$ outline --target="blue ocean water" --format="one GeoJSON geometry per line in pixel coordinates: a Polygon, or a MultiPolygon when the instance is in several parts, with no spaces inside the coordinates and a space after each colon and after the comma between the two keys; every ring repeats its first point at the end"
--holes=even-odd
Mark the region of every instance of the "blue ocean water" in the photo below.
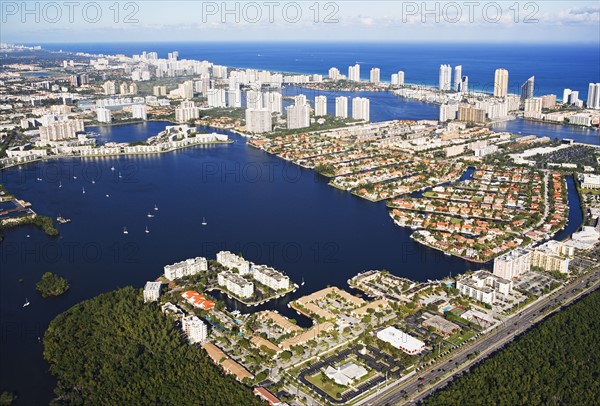
{"type": "Polygon", "coordinates": [[[327,74],[329,68],[336,67],[345,75],[349,65],[361,64],[361,78],[368,79],[371,67],[380,67],[382,80],[389,81],[391,74],[401,70],[405,71],[407,84],[437,85],[440,64],[461,65],[463,74],[468,76],[471,89],[492,91],[495,68],[503,67],[509,70],[509,92],[519,93],[521,84],[531,76],[535,76],[535,95],[556,94],[561,98],[564,87],[580,91],[580,99],[587,100],[588,83],[600,81],[600,48],[598,44],[529,44],[525,43],[495,44],[467,43],[445,44],[421,43],[313,43],[246,42],[240,43],[227,42],[217,43],[185,42],[137,43],[115,43],[43,44],[44,49],[96,53],[132,55],[147,51],[157,51],[160,57],[167,57],[167,53],[175,50],[179,51],[180,58],[206,60],[227,66],[270,70],[287,72],[327,74]]]}

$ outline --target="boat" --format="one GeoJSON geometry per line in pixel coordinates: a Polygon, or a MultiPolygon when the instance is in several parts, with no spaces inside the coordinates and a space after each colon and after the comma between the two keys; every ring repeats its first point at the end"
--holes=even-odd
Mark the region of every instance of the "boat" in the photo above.
{"type": "Polygon", "coordinates": [[[154,210],[157,211],[159,210],[157,205],[155,203],[154,210]]]}
{"type": "Polygon", "coordinates": [[[448,252],[444,252],[444,255],[449,256],[451,256],[451,253],[448,252]]]}
{"type": "Polygon", "coordinates": [[[147,216],[148,218],[152,218],[156,216],[150,213],[152,212],[148,212],[147,216]]]}
{"type": "Polygon", "coordinates": [[[149,231],[147,226],[146,225],[145,233],[147,233],[147,234],[151,232],[149,231]]]}
{"type": "Polygon", "coordinates": [[[62,182],[59,181],[59,188],[62,188],[62,182]]]}
{"type": "Polygon", "coordinates": [[[77,178],[77,176],[73,176],[73,179],[76,180],[77,178]]]}
{"type": "Polygon", "coordinates": [[[38,177],[37,176],[37,181],[42,181],[42,178],[38,177]]]}
{"type": "Polygon", "coordinates": [[[207,225],[207,223],[204,217],[203,218],[202,225],[207,225]]]}
{"type": "Polygon", "coordinates": [[[59,215],[57,218],[57,222],[62,223],[60,224],[65,224],[70,222],[71,220],[72,219],[65,218],[59,215]]]}
{"type": "Polygon", "coordinates": [[[82,189],[82,193],[85,194],[86,192],[85,193],[85,189],[84,186],[82,189]]]}
{"type": "Polygon", "coordinates": [[[109,197],[111,196],[108,194],[106,194],[107,199],[109,197]]]}
{"type": "Polygon", "coordinates": [[[305,282],[303,277],[302,280],[301,286],[304,286],[305,282]]]}
{"type": "Polygon", "coordinates": [[[24,304],[23,303],[23,307],[26,307],[30,305],[30,303],[26,297],[26,300],[24,304]]]}
{"type": "Polygon", "coordinates": [[[111,166],[110,170],[113,171],[115,170],[114,166],[111,166]]]}
{"type": "Polygon", "coordinates": [[[118,177],[121,178],[122,178],[122,175],[120,171],[119,172],[119,173],[118,177]]]}
{"type": "Polygon", "coordinates": [[[124,227],[123,230],[123,234],[128,234],[128,232],[126,227],[124,227]]]}
{"type": "Polygon", "coordinates": [[[95,180],[92,180],[91,183],[94,184],[96,183],[95,180]]]}

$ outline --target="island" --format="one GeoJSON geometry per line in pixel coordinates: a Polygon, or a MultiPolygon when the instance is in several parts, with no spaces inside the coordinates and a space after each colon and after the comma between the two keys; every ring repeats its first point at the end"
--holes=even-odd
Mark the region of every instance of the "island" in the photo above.
{"type": "Polygon", "coordinates": [[[70,286],[67,280],[57,275],[50,272],[45,272],[40,281],[36,285],[36,289],[44,299],[51,297],[59,296],[65,293],[69,290],[70,286]]]}

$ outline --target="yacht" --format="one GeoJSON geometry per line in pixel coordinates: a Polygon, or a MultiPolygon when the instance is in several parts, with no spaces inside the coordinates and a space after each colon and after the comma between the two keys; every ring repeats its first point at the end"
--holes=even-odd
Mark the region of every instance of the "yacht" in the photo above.
{"type": "Polygon", "coordinates": [[[26,307],[30,305],[30,303],[26,297],[25,304],[24,302],[23,307],[26,307]]]}
{"type": "Polygon", "coordinates": [[[62,188],[62,183],[63,182],[59,181],[59,188],[62,188]]]}
{"type": "Polygon", "coordinates": [[[304,286],[305,282],[303,277],[302,280],[301,286],[304,286]]]}
{"type": "Polygon", "coordinates": [[[96,183],[95,180],[92,180],[91,183],[94,184],[96,183]]]}
{"type": "Polygon", "coordinates": [[[202,225],[207,225],[207,223],[204,217],[203,218],[202,225]]]}
{"type": "Polygon", "coordinates": [[[111,196],[108,194],[106,194],[107,199],[109,197],[111,196]]]}
{"type": "Polygon", "coordinates": [[[123,234],[128,234],[128,232],[126,227],[124,227],[123,230],[123,234]]]}
{"type": "Polygon", "coordinates": [[[85,189],[84,186],[82,189],[82,193],[85,194],[86,192],[85,193],[85,189]]]}
{"type": "Polygon", "coordinates": [[[155,204],[154,210],[157,211],[159,210],[157,205],[155,204]]]}
{"type": "Polygon", "coordinates": [[[150,232],[147,226],[146,225],[145,233],[148,233],[146,234],[150,233],[150,232]]]}
{"type": "Polygon", "coordinates": [[[111,166],[110,170],[113,171],[115,170],[115,167],[113,166],[111,166]]]}
{"type": "Polygon", "coordinates": [[[122,175],[120,171],[119,172],[118,177],[121,178],[122,178],[122,175]]]}
{"type": "Polygon", "coordinates": [[[147,216],[148,218],[152,218],[156,216],[150,213],[152,212],[148,212],[147,216]]]}
{"type": "Polygon", "coordinates": [[[77,178],[77,176],[73,176],[73,179],[76,180],[77,178]]]}

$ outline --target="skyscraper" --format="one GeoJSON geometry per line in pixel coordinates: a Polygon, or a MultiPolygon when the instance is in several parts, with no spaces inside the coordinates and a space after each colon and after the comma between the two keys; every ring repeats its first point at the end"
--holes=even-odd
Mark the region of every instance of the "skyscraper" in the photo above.
{"type": "Polygon", "coordinates": [[[355,66],[350,66],[348,70],[348,80],[353,81],[360,81],[360,65],[358,64],[353,65],[355,66]]]}
{"type": "Polygon", "coordinates": [[[521,99],[524,100],[534,97],[534,84],[535,78],[536,77],[532,76],[521,86],[521,99]]]}
{"type": "Polygon", "coordinates": [[[380,81],[380,69],[378,68],[372,68],[370,72],[370,82],[373,83],[379,83],[380,81]]]}
{"type": "Polygon", "coordinates": [[[295,129],[309,127],[310,125],[310,106],[307,104],[298,104],[286,107],[287,119],[287,129],[295,129]]]}
{"type": "Polygon", "coordinates": [[[348,118],[348,98],[343,96],[338,96],[340,97],[336,97],[336,111],[335,113],[336,117],[348,118]]]}
{"type": "Polygon", "coordinates": [[[508,93],[508,82],[509,74],[507,70],[502,68],[500,68],[495,71],[494,90],[494,97],[506,97],[508,93]]]}
{"type": "Polygon", "coordinates": [[[469,77],[467,76],[463,76],[461,80],[459,91],[462,93],[468,93],[469,91],[469,87],[468,83],[469,81],[469,77]]]}
{"type": "Polygon", "coordinates": [[[246,131],[250,133],[259,133],[268,132],[272,130],[272,120],[271,113],[267,108],[256,109],[252,108],[248,108],[245,113],[246,121],[246,131]]]}
{"type": "Polygon", "coordinates": [[[454,68],[454,91],[458,92],[461,91],[462,77],[462,65],[459,65],[454,68]]]}
{"type": "Polygon", "coordinates": [[[325,116],[327,113],[327,97],[325,96],[318,96],[316,97],[315,98],[315,116],[325,116]]]}
{"type": "Polygon", "coordinates": [[[329,69],[328,75],[330,79],[335,80],[341,79],[340,78],[340,72],[337,68],[333,67],[329,69]]]}
{"type": "Polygon", "coordinates": [[[567,88],[563,90],[562,104],[569,104],[569,100],[572,92],[572,90],[567,88]]]}
{"type": "Polygon", "coordinates": [[[443,91],[450,91],[451,89],[452,79],[451,81],[452,73],[452,69],[450,65],[442,65],[440,66],[439,77],[439,89],[443,91]]]}
{"type": "Polygon", "coordinates": [[[589,86],[588,90],[587,107],[591,109],[600,109],[600,83],[590,83],[589,86]]]}
{"type": "Polygon", "coordinates": [[[357,97],[352,99],[352,118],[360,120],[370,121],[370,101],[366,98],[357,97]]]}
{"type": "Polygon", "coordinates": [[[399,71],[398,73],[395,73],[391,75],[391,84],[394,85],[400,85],[400,86],[404,85],[404,83],[405,75],[403,71],[399,71]]]}

